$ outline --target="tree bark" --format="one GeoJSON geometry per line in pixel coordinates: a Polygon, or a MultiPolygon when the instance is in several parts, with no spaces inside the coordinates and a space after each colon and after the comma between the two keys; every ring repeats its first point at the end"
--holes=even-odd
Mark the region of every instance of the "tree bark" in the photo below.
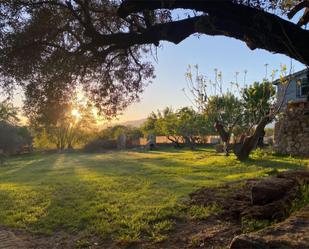
{"type": "Polygon", "coordinates": [[[223,125],[217,120],[216,121],[214,126],[224,144],[224,149],[226,157],[227,156],[229,156],[230,144],[230,139],[231,135],[229,131],[226,131],[223,125]]]}
{"type": "Polygon", "coordinates": [[[179,141],[175,138],[171,138],[171,136],[167,136],[167,139],[171,141],[173,143],[174,143],[175,148],[179,149],[180,148],[181,148],[179,141]]]}
{"type": "Polygon", "coordinates": [[[240,143],[234,145],[234,152],[237,158],[241,161],[248,159],[251,152],[256,148],[258,141],[259,137],[263,136],[264,132],[264,129],[268,123],[269,124],[272,120],[271,116],[266,116],[261,120],[257,126],[253,135],[245,137],[240,143]]]}
{"type": "Polygon", "coordinates": [[[138,44],[152,43],[157,44],[162,40],[170,41],[177,44],[192,34],[197,33],[211,35],[221,35],[238,39],[244,41],[250,49],[262,48],[271,52],[284,54],[301,62],[307,65],[309,64],[309,31],[303,29],[297,25],[278,16],[264,11],[260,9],[246,6],[241,4],[237,4],[227,0],[223,1],[203,0],[188,1],[180,0],[154,0],[150,1],[130,0],[125,0],[119,8],[118,13],[121,17],[125,17],[133,13],[140,12],[144,10],[169,9],[171,10],[181,8],[204,12],[205,15],[189,18],[179,21],[174,21],[167,23],[154,25],[139,34],[139,39],[132,37],[125,41],[130,43],[130,39],[138,39],[133,43],[138,44]]]}
{"type": "Polygon", "coordinates": [[[191,150],[195,150],[195,139],[189,136],[184,136],[185,143],[191,150]]]}

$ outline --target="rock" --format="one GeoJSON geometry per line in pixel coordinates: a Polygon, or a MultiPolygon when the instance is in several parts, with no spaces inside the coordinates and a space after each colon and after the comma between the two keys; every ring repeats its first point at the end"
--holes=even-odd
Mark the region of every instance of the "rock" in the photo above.
{"type": "Polygon", "coordinates": [[[291,179],[295,181],[300,185],[309,184],[309,171],[303,170],[295,170],[295,171],[290,170],[288,171],[281,172],[276,176],[279,178],[291,179]]]}
{"type": "Polygon", "coordinates": [[[242,235],[235,237],[231,243],[230,248],[231,249],[266,249],[268,248],[264,246],[266,245],[264,244],[259,241],[252,241],[250,237],[250,236],[243,234],[245,235],[242,235]]]}
{"type": "Polygon", "coordinates": [[[223,153],[224,151],[224,145],[222,144],[217,144],[216,146],[215,144],[215,149],[217,153],[223,153]]]}
{"type": "Polygon", "coordinates": [[[309,204],[306,207],[292,215],[291,217],[284,221],[275,225],[259,231],[253,233],[236,236],[232,241],[230,245],[230,249],[309,249],[309,204]]]}
{"type": "Polygon", "coordinates": [[[281,198],[291,189],[295,186],[296,182],[293,180],[285,178],[281,178],[273,177],[268,179],[262,180],[258,182],[254,185],[252,186],[251,195],[251,201],[253,205],[264,205],[273,201],[277,200],[281,198]]]}
{"type": "Polygon", "coordinates": [[[289,206],[289,201],[279,200],[274,202],[273,202],[266,205],[256,205],[249,207],[246,208],[241,214],[242,218],[258,220],[281,220],[285,218],[286,216],[286,212],[289,206]]]}

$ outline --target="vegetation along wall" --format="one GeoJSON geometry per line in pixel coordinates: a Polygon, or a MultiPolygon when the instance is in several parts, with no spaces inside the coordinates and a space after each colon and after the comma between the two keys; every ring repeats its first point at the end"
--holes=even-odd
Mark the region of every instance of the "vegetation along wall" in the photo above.
{"type": "Polygon", "coordinates": [[[309,102],[302,102],[296,103],[289,104],[286,110],[279,119],[275,126],[275,150],[280,153],[293,155],[294,156],[309,156],[309,102]]]}

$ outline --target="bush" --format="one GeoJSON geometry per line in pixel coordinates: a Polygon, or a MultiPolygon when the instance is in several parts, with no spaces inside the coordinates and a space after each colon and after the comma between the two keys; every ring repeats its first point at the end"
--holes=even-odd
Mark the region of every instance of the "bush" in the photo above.
{"type": "Polygon", "coordinates": [[[98,138],[96,139],[95,139],[86,144],[83,149],[86,152],[98,152],[104,150],[118,149],[117,148],[117,141],[115,140],[107,140],[99,138],[98,138]]]}
{"type": "Polygon", "coordinates": [[[32,147],[32,138],[27,128],[26,127],[22,127],[16,126],[4,121],[0,121],[0,150],[5,154],[9,155],[22,153],[26,151],[31,151],[32,147]]]}
{"type": "Polygon", "coordinates": [[[217,153],[223,153],[224,151],[224,145],[222,144],[217,144],[216,146],[215,144],[215,149],[217,153]]]}

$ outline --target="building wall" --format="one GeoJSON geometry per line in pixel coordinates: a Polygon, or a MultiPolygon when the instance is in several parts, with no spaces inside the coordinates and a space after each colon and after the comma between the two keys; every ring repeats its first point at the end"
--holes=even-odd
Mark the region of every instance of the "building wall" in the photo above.
{"type": "MultiPolygon", "coordinates": [[[[221,141],[219,136],[207,136],[202,138],[202,140],[205,142],[203,143],[212,144],[217,144],[221,141]]],[[[173,143],[169,140],[168,140],[166,136],[155,136],[156,144],[171,144],[173,143]]],[[[139,138],[139,139],[132,141],[132,145],[135,146],[143,146],[147,145],[148,141],[146,138],[139,138]]],[[[181,141],[182,143],[182,140],[181,141]]]]}
{"type": "MultiPolygon", "coordinates": [[[[299,87],[297,83],[297,81],[303,78],[307,77],[307,71],[304,70],[300,72],[293,76],[291,81],[286,92],[284,100],[283,108],[284,110],[287,105],[287,103],[292,102],[301,102],[306,100],[306,97],[302,97],[298,96],[299,87]]],[[[279,100],[279,104],[281,102],[282,98],[283,96],[284,98],[284,88],[286,88],[282,86],[281,83],[278,83],[277,88],[277,99],[279,100]]]]}
{"type": "Polygon", "coordinates": [[[278,121],[275,125],[275,150],[280,153],[285,154],[296,156],[309,156],[309,102],[301,102],[288,104],[287,108],[278,121]]]}

